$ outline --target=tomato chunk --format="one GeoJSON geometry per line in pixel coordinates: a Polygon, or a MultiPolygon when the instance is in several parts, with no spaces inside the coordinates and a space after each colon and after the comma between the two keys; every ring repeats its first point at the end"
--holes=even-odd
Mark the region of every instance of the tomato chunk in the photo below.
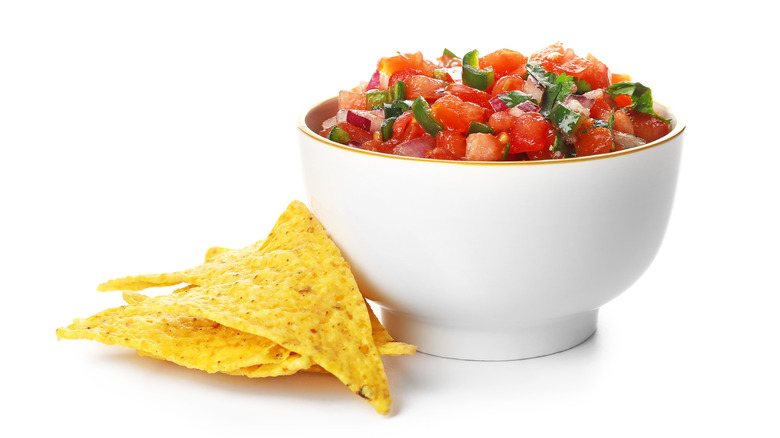
{"type": "Polygon", "coordinates": [[[499,142],[496,137],[491,134],[479,133],[475,133],[468,136],[466,140],[466,150],[465,159],[471,161],[501,161],[504,155],[504,145],[499,142]]]}
{"type": "Polygon", "coordinates": [[[468,86],[461,83],[451,83],[444,90],[445,94],[451,94],[458,97],[464,101],[474,103],[488,110],[492,111],[492,107],[489,100],[492,98],[491,94],[468,86]]]}
{"type": "Polygon", "coordinates": [[[497,96],[497,95],[508,91],[517,90],[523,90],[525,83],[525,81],[522,76],[518,75],[506,75],[497,81],[494,85],[491,92],[492,96],[497,96]]]}
{"type": "Polygon", "coordinates": [[[397,72],[406,69],[415,69],[419,71],[424,75],[429,76],[433,76],[434,64],[424,58],[421,52],[416,52],[414,53],[400,54],[395,56],[382,58],[378,61],[377,69],[382,73],[389,77],[390,77],[397,72]]]}
{"type": "Polygon", "coordinates": [[[507,75],[514,75],[525,76],[527,58],[519,52],[507,49],[501,49],[479,58],[479,68],[483,69],[489,66],[493,68],[495,79],[497,80],[507,75]]]}
{"type": "Polygon", "coordinates": [[[448,95],[441,98],[431,105],[431,112],[434,118],[443,124],[447,130],[462,134],[468,131],[471,122],[483,122],[487,119],[486,110],[475,103],[465,102],[455,95],[448,95]]]}
{"type": "Polygon", "coordinates": [[[635,111],[629,111],[629,115],[633,124],[634,135],[643,139],[648,142],[654,141],[663,137],[671,131],[671,126],[664,121],[652,115],[635,111]]]}
{"type": "Polygon", "coordinates": [[[509,131],[510,141],[511,142],[510,153],[537,151],[550,146],[554,144],[555,138],[554,128],[541,114],[533,112],[527,112],[515,118],[509,131]]]}
{"type": "Polygon", "coordinates": [[[594,128],[583,133],[578,136],[575,145],[577,156],[589,156],[598,154],[609,153],[612,149],[612,137],[608,128],[594,128]]]}
{"type": "Polygon", "coordinates": [[[427,100],[434,100],[442,96],[445,86],[445,82],[434,78],[422,75],[412,75],[405,81],[407,86],[407,99],[412,100],[419,96],[421,96],[427,100]]]}
{"type": "Polygon", "coordinates": [[[345,90],[339,91],[338,102],[338,109],[345,109],[368,110],[367,105],[366,94],[363,92],[356,92],[345,90]]]}
{"type": "Polygon", "coordinates": [[[457,133],[444,131],[435,138],[435,147],[426,154],[426,157],[430,158],[456,160],[462,159],[466,154],[467,148],[467,141],[466,137],[457,133]]]}
{"type": "Polygon", "coordinates": [[[420,70],[413,68],[405,68],[407,69],[400,70],[392,74],[389,78],[388,82],[388,86],[392,85],[396,82],[400,80],[401,81],[407,82],[411,76],[420,75],[424,75],[420,70]]]}

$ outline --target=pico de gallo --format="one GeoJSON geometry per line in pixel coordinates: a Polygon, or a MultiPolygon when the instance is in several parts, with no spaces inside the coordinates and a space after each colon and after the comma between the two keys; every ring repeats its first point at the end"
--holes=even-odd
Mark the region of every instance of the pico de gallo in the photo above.
{"type": "Polygon", "coordinates": [[[424,58],[420,52],[403,54],[381,58],[371,78],[353,89],[339,91],[337,114],[324,122],[320,135],[336,142],[367,150],[396,155],[446,160],[493,161],[546,160],[596,155],[636,147],[663,137],[671,131],[670,121],[654,111],[651,89],[623,74],[612,74],[606,65],[590,54],[581,58],[558,42],[526,56],[505,48],[480,57],[477,49],[460,56],[446,49],[435,62],[424,58]]]}

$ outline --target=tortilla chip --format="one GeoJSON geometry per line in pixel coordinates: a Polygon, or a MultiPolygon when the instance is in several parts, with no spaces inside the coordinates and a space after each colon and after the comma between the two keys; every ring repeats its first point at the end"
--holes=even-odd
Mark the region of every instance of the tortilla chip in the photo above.
{"type": "Polygon", "coordinates": [[[237,250],[216,247],[209,250],[202,265],[191,269],[172,273],[127,277],[103,283],[98,290],[126,290],[125,298],[129,304],[83,320],[76,320],[72,326],[58,330],[58,336],[65,338],[81,337],[138,348],[140,353],[212,372],[245,375],[250,377],[288,374],[301,370],[332,373],[355,393],[368,400],[380,414],[388,414],[391,402],[387,380],[379,354],[413,354],[416,347],[394,341],[381,325],[360,293],[348,265],[321,225],[303,204],[296,201],[282,214],[267,239],[237,250]],[[150,287],[177,285],[181,283],[189,284],[169,294],[148,298],[132,292],[150,287]],[[221,354],[210,356],[212,348],[222,350],[221,354]],[[167,338],[166,342],[154,341],[158,338],[167,338]]]}

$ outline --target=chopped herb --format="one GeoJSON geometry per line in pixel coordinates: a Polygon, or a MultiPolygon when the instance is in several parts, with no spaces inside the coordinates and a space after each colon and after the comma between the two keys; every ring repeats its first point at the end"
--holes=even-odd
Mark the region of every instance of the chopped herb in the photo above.
{"type": "Polygon", "coordinates": [[[538,104],[537,100],[530,95],[518,90],[513,90],[506,92],[502,93],[496,96],[499,100],[503,101],[508,107],[514,107],[524,102],[529,100],[536,104],[538,104]]]}
{"type": "Polygon", "coordinates": [[[533,76],[541,86],[545,89],[540,106],[540,110],[541,114],[547,117],[555,104],[557,102],[561,101],[571,94],[578,87],[574,78],[564,73],[559,75],[544,70],[540,62],[534,61],[526,64],[528,74],[533,76]]]}
{"type": "Polygon", "coordinates": [[[614,98],[619,95],[627,95],[631,97],[632,104],[630,106],[633,110],[651,115],[663,120],[669,124],[671,120],[664,118],[657,114],[653,108],[653,101],[651,89],[638,82],[619,82],[609,86],[604,89],[607,94],[614,98]]]}

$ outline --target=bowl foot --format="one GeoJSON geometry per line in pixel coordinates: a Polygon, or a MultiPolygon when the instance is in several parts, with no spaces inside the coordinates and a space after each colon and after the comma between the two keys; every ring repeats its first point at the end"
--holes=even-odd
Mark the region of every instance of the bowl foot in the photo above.
{"type": "Polygon", "coordinates": [[[455,326],[445,321],[424,321],[416,317],[382,308],[381,313],[382,322],[395,339],[416,345],[419,351],[427,354],[455,359],[491,361],[525,359],[547,355],[563,351],[579,345],[590,337],[596,331],[598,309],[558,318],[530,322],[522,325],[495,327],[473,327],[455,326]]]}

